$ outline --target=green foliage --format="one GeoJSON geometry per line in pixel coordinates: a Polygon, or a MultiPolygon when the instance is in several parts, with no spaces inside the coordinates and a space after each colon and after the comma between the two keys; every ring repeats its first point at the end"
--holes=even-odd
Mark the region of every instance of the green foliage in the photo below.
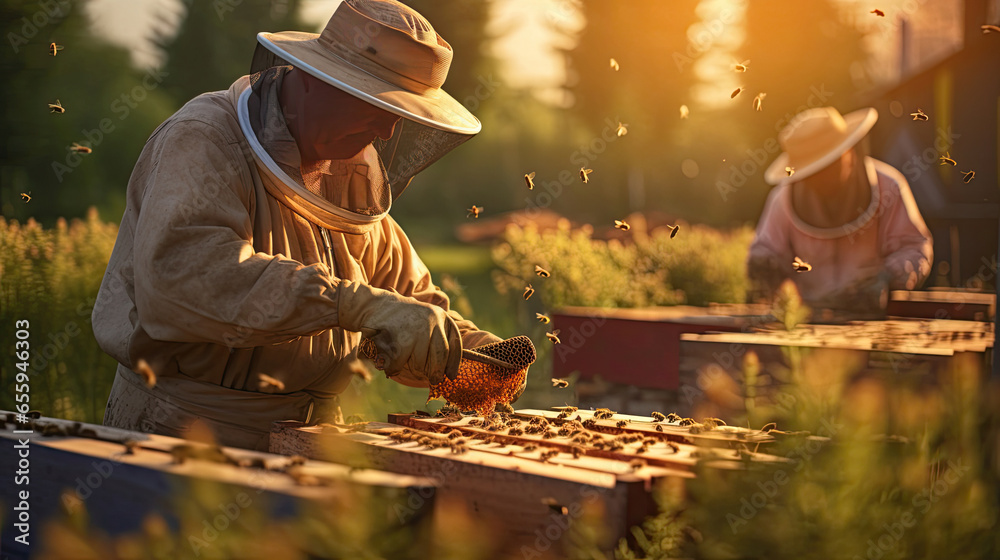
{"type": "Polygon", "coordinates": [[[556,231],[539,232],[533,225],[526,228],[509,226],[503,242],[494,248],[494,258],[500,270],[494,277],[500,293],[513,293],[520,297],[526,284],[531,283],[547,308],[556,308],[566,306],[635,307],[689,303],[694,305],[743,301],[746,288],[745,259],[753,233],[748,227],[726,233],[704,226],[683,226],[677,237],[671,238],[669,228],[660,228],[646,234],[643,224],[634,219],[628,242],[593,239],[591,227],[573,230],[566,221],[556,231]],[[540,278],[535,275],[536,264],[551,272],[551,278],[540,278]]]}
{"type": "Polygon", "coordinates": [[[174,36],[159,36],[158,42],[168,58],[164,69],[169,75],[165,88],[178,107],[201,93],[226,89],[238,78],[249,73],[252,57],[257,44],[256,34],[260,32],[309,31],[298,17],[300,0],[222,0],[204,1],[184,0],[184,16],[174,36]]]}
{"type": "Polygon", "coordinates": [[[31,2],[0,0],[2,36],[11,44],[0,50],[0,70],[3,74],[5,95],[1,110],[4,134],[0,136],[0,172],[4,187],[0,193],[0,210],[6,218],[24,221],[31,216],[50,226],[59,216],[82,217],[89,206],[97,206],[105,215],[120,215],[124,208],[124,191],[133,166],[148,135],[174,108],[162,88],[164,77],[155,71],[148,72],[132,67],[128,50],[110,45],[90,31],[83,1],[31,2]],[[75,154],[68,149],[74,142],[92,148],[92,154],[75,154]],[[47,104],[59,100],[66,111],[62,114],[50,113],[47,104]],[[51,41],[66,47],[54,57],[47,52],[51,41]],[[34,200],[22,202],[20,192],[29,192],[34,200]]]}
{"type": "Polygon", "coordinates": [[[620,559],[689,557],[706,558],[994,558],[1000,550],[1000,508],[996,446],[1000,429],[996,409],[1000,386],[988,385],[981,364],[973,358],[954,360],[948,369],[931,382],[918,381],[908,367],[887,375],[855,375],[852,367],[832,354],[813,353],[795,367],[791,382],[768,400],[768,417],[785,430],[802,428],[830,442],[802,436],[782,436],[776,448],[762,449],[788,462],[744,463],[745,470],[737,474],[699,465],[698,476],[679,491],[676,484],[660,486],[661,512],[644,523],[634,546],[622,541],[616,555],[620,559]]]}
{"type": "MultiPolygon", "coordinates": [[[[81,421],[101,423],[117,363],[97,346],[90,323],[90,316],[117,233],[117,225],[99,221],[96,210],[91,209],[86,220],[58,221],[54,228],[46,229],[32,219],[23,225],[0,217],[0,320],[6,340],[12,340],[15,321],[28,320],[30,334],[31,408],[41,410],[46,415],[81,421]]],[[[14,406],[14,379],[17,372],[12,353],[6,353],[0,368],[0,408],[12,410],[14,406]]]]}

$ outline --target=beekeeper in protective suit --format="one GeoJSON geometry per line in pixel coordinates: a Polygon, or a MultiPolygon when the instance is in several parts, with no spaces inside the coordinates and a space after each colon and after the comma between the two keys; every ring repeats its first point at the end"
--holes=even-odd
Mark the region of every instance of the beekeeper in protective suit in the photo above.
{"type": "Polygon", "coordinates": [[[362,335],[374,339],[387,374],[405,385],[422,387],[456,375],[463,350],[500,340],[455,313],[389,211],[391,204],[415,174],[481,130],[480,122],[442,89],[453,50],[420,14],[393,0],[344,0],[320,35],[296,32],[260,33],[250,73],[224,91],[201,94],[160,125],[147,141],[128,184],[126,209],[93,315],[93,327],[101,347],[120,362],[103,423],[112,426],[181,437],[195,422],[203,422],[223,445],[267,450],[270,426],[275,420],[334,421],[339,413],[337,395],[349,384],[362,335]],[[134,370],[142,358],[156,374],[156,385],[149,388],[134,370]]]}

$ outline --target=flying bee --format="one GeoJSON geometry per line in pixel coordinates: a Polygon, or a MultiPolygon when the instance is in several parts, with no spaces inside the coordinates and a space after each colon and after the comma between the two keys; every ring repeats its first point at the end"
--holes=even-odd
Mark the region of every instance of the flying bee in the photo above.
{"type": "Polygon", "coordinates": [[[61,104],[60,100],[57,99],[55,103],[49,103],[48,108],[50,109],[50,113],[55,113],[60,114],[65,113],[65,108],[61,104]]]}
{"type": "Polygon", "coordinates": [[[135,367],[135,372],[142,377],[147,387],[152,389],[156,384],[156,375],[152,369],[144,359],[139,359],[135,367]]]}
{"type": "Polygon", "coordinates": [[[764,425],[761,429],[762,432],[769,432],[773,430],[777,427],[775,422],[771,422],[769,423],[764,425]]]}
{"type": "Polygon", "coordinates": [[[734,62],[733,66],[733,70],[738,73],[743,73],[747,71],[750,61],[749,59],[742,62],[734,62]]]}
{"type": "Polygon", "coordinates": [[[589,175],[594,172],[592,169],[588,169],[581,167],[580,172],[580,176],[583,183],[589,183],[589,175]]]}
{"type": "Polygon", "coordinates": [[[614,220],[615,224],[615,228],[623,231],[627,231],[629,230],[631,226],[624,220],[614,220]]]}
{"type": "Polygon", "coordinates": [[[544,278],[548,278],[551,276],[549,272],[545,269],[538,265],[536,265],[535,268],[535,272],[537,276],[544,278]]]}
{"type": "Polygon", "coordinates": [[[918,121],[925,121],[929,120],[928,115],[923,112],[920,108],[917,108],[916,112],[909,114],[914,118],[911,120],[918,121]]]}
{"type": "Polygon", "coordinates": [[[533,190],[534,186],[533,180],[536,174],[534,171],[524,175],[524,179],[527,186],[529,190],[533,190]]]}
{"type": "Polygon", "coordinates": [[[792,265],[794,270],[797,272],[808,272],[812,270],[812,265],[802,260],[796,256],[793,261],[792,265]]]}
{"type": "Polygon", "coordinates": [[[618,71],[620,70],[620,66],[618,62],[614,57],[610,58],[610,68],[614,71],[618,71]]]}
{"type": "Polygon", "coordinates": [[[55,42],[50,43],[48,51],[51,56],[55,57],[59,51],[63,50],[64,46],[56,44],[55,42]]]}
{"type": "Polygon", "coordinates": [[[741,87],[737,87],[731,94],[731,99],[735,98],[736,96],[740,94],[743,88],[741,87]]]}
{"type": "Polygon", "coordinates": [[[26,193],[21,191],[20,195],[22,199],[25,203],[29,202],[32,198],[30,194],[30,192],[26,193]]]}
{"type": "Polygon", "coordinates": [[[523,300],[527,300],[531,298],[535,291],[532,286],[531,284],[528,284],[525,289],[523,293],[523,300]]]}
{"type": "Polygon", "coordinates": [[[549,324],[551,320],[549,317],[545,315],[540,313],[536,313],[536,317],[539,322],[543,324],[549,324]]]}
{"type": "Polygon", "coordinates": [[[963,176],[963,181],[964,183],[968,183],[973,179],[975,178],[975,170],[971,170],[966,172],[962,172],[963,176]]]}
{"type": "Polygon", "coordinates": [[[983,34],[987,34],[991,32],[991,31],[995,32],[1000,33],[1000,27],[999,27],[995,25],[990,25],[986,24],[988,25],[981,25],[981,27],[983,34]]]}
{"type": "Polygon", "coordinates": [[[672,239],[672,238],[676,237],[676,236],[679,231],[679,225],[673,225],[675,226],[670,226],[671,232],[669,237],[672,239]]]}
{"type": "Polygon", "coordinates": [[[878,9],[874,9],[870,12],[878,17],[885,17],[885,16],[884,12],[878,9]]]}
{"type": "Polygon", "coordinates": [[[616,131],[617,137],[621,137],[626,135],[628,131],[627,128],[630,125],[620,122],[619,121],[616,131]]]}
{"type": "MultiPolygon", "coordinates": [[[[552,378],[551,380],[553,387],[558,388],[567,388],[569,385],[568,380],[552,378]]],[[[568,412],[567,415],[568,418],[568,412]]]]}
{"type": "Polygon", "coordinates": [[[655,411],[651,412],[651,417],[657,422],[662,422],[666,420],[666,416],[659,412],[655,411]]]}
{"type": "Polygon", "coordinates": [[[478,218],[480,214],[485,208],[473,205],[471,208],[467,209],[468,213],[467,212],[467,217],[478,218]]]}
{"type": "Polygon", "coordinates": [[[69,147],[69,150],[75,153],[88,154],[92,153],[92,148],[85,146],[79,144],[74,142],[72,146],[69,147]]]}
{"type": "Polygon", "coordinates": [[[562,515],[568,515],[569,509],[565,506],[559,505],[555,499],[550,497],[541,499],[541,503],[549,507],[553,511],[562,515]]]}
{"type": "Polygon", "coordinates": [[[755,111],[762,111],[762,100],[766,97],[766,93],[761,92],[754,98],[752,104],[755,111]]]}
{"type": "Polygon", "coordinates": [[[554,344],[560,344],[561,342],[558,336],[560,330],[556,330],[551,332],[547,332],[546,335],[547,339],[554,344]]]}
{"type": "Polygon", "coordinates": [[[791,177],[795,172],[795,168],[791,166],[786,166],[785,168],[786,176],[791,177]]]}
{"type": "Polygon", "coordinates": [[[689,116],[689,109],[687,105],[682,104],[679,109],[680,120],[681,119],[687,119],[689,116]]]}
{"type": "Polygon", "coordinates": [[[277,391],[282,391],[286,388],[284,382],[268,375],[262,373],[258,373],[258,388],[263,391],[272,386],[277,391]]]}
{"type": "Polygon", "coordinates": [[[941,165],[949,164],[956,167],[957,163],[954,159],[950,158],[950,153],[946,152],[945,156],[940,156],[941,165]]]}

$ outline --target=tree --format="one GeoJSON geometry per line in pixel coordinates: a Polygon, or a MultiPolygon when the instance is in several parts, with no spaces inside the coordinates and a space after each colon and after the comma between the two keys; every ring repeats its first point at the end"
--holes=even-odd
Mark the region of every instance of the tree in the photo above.
{"type": "Polygon", "coordinates": [[[179,106],[201,93],[226,89],[238,78],[249,73],[251,60],[257,44],[257,32],[303,31],[305,26],[298,16],[300,0],[218,0],[204,1],[184,0],[185,13],[175,33],[168,36],[162,35],[156,40],[168,57],[164,68],[171,78],[165,83],[165,89],[179,106]]]}

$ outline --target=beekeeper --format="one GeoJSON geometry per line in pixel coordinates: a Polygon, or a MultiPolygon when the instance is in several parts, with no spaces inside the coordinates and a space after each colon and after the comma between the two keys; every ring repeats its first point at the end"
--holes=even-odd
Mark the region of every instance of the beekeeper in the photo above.
{"type": "Polygon", "coordinates": [[[228,90],[199,95],[159,126],[147,141],[128,184],[126,209],[92,317],[99,345],[119,362],[103,423],[112,426],[182,437],[195,422],[203,422],[223,445],[267,450],[270,425],[275,420],[330,421],[339,415],[337,396],[348,385],[362,335],[374,339],[387,374],[401,383],[419,388],[456,375],[463,350],[499,340],[455,313],[388,210],[413,176],[480,130],[480,121],[441,89],[453,55],[450,46],[419,13],[394,0],[344,0],[321,33],[260,33],[249,76],[240,77],[228,90]],[[144,359],[157,377],[151,389],[133,369],[144,359]]]}
{"type": "Polygon", "coordinates": [[[889,290],[919,288],[930,272],[932,257],[932,238],[920,214],[905,177],[893,167],[869,156],[863,141],[879,117],[873,107],[842,115],[832,107],[809,109],[797,115],[778,135],[783,152],[765,171],[765,181],[777,185],[768,196],[748,257],[748,274],[757,296],[768,296],[788,277],[794,281],[804,301],[815,308],[868,311],[884,309],[889,290]],[[792,267],[796,256],[812,267],[792,267]]]}

